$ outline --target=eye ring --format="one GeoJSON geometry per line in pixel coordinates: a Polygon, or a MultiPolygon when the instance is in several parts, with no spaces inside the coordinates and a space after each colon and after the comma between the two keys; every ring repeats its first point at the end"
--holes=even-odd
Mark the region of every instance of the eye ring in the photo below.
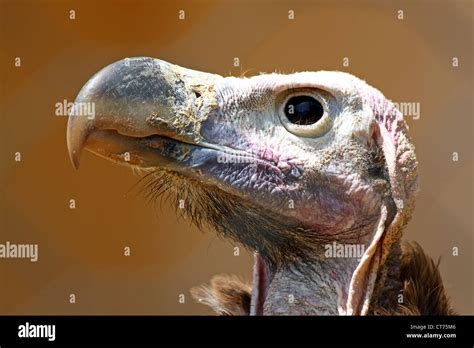
{"type": "Polygon", "coordinates": [[[307,137],[319,137],[328,132],[332,125],[332,119],[329,115],[327,101],[318,93],[316,93],[312,90],[307,91],[301,90],[288,93],[285,97],[280,99],[278,111],[282,124],[289,132],[298,136],[307,137]],[[292,105],[293,114],[288,114],[292,105]]]}

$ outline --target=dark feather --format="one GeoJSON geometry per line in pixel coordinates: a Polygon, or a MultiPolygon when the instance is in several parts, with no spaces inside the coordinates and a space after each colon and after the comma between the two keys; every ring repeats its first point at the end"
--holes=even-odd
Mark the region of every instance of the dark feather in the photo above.
{"type": "Polygon", "coordinates": [[[419,244],[415,242],[402,242],[402,254],[400,260],[400,279],[403,283],[403,303],[398,305],[391,309],[377,308],[374,310],[374,314],[385,315],[425,315],[429,316],[446,315],[456,315],[446,294],[439,270],[439,261],[436,263],[427,255],[419,244]]]}
{"type": "Polygon", "coordinates": [[[226,275],[217,275],[210,280],[210,285],[205,285],[193,288],[190,290],[192,296],[195,300],[212,308],[218,315],[249,315],[250,311],[251,291],[251,285],[234,276],[226,275]]]}

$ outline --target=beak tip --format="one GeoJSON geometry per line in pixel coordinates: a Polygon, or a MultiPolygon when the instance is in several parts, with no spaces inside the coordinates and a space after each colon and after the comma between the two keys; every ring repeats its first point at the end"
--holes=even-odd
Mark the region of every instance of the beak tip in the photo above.
{"type": "Polygon", "coordinates": [[[93,120],[89,120],[88,118],[71,115],[68,120],[66,136],[67,147],[68,151],[69,157],[74,168],[78,170],[80,166],[80,161],[83,150],[91,133],[94,129],[93,120]]]}
{"type": "Polygon", "coordinates": [[[73,166],[75,170],[78,170],[80,166],[80,155],[76,154],[76,152],[74,151],[70,153],[70,158],[73,166]]]}
{"type": "Polygon", "coordinates": [[[73,132],[71,127],[69,127],[67,137],[67,146],[69,157],[74,168],[74,169],[78,170],[80,166],[80,161],[83,148],[85,143],[88,136],[87,132],[82,132],[82,129],[79,129],[79,132],[73,132]]]}

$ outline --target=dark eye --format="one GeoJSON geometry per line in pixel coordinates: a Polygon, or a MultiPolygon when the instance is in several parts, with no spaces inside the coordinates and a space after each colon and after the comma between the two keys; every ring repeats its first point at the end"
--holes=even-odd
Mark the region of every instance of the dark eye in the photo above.
{"type": "Polygon", "coordinates": [[[324,109],[321,103],[316,99],[310,96],[306,96],[295,96],[289,99],[285,106],[285,114],[289,121],[294,124],[299,125],[311,125],[316,123],[323,117],[324,113],[324,109]]]}

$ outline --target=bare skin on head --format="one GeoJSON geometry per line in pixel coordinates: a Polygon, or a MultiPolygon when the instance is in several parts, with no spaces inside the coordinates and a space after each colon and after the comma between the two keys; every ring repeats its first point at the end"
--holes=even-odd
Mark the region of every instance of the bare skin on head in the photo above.
{"type": "MultiPolygon", "coordinates": [[[[402,232],[412,213],[417,186],[416,157],[402,115],[380,92],[352,75],[339,72],[306,72],[289,75],[268,74],[247,78],[226,77],[189,70],[154,58],[130,58],[115,63],[98,72],[81,90],[75,102],[95,104],[95,119],[71,115],[68,126],[68,146],[73,164],[78,167],[81,153],[84,148],[110,160],[152,171],[152,193],[174,195],[184,200],[186,212],[198,226],[205,224],[226,237],[241,243],[256,255],[252,288],[234,278],[216,277],[210,285],[193,289],[193,296],[219,313],[229,315],[253,314],[354,315],[399,313],[401,306],[396,300],[406,287],[406,281],[410,276],[409,258],[399,248],[402,232]],[[364,252],[356,257],[327,257],[327,245],[359,245],[364,252]]],[[[423,301],[445,301],[444,309],[449,307],[443,291],[438,297],[423,301]]],[[[423,252],[415,247],[410,252],[423,252]]]]}

